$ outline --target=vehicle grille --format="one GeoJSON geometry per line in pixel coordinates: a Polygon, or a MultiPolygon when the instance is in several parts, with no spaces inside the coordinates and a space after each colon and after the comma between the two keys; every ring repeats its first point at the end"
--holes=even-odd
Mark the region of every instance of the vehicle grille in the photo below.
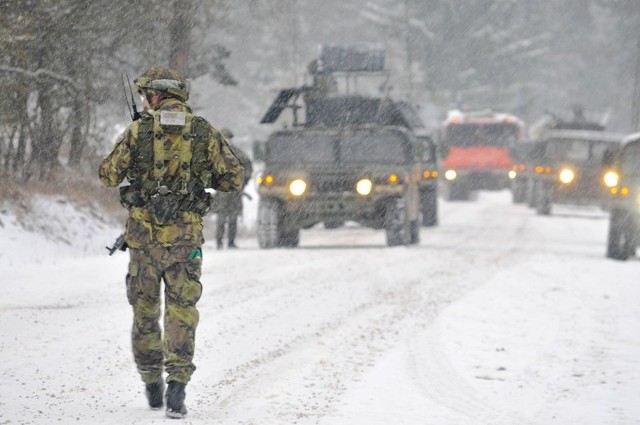
{"type": "Polygon", "coordinates": [[[356,183],[356,177],[352,175],[338,174],[317,174],[311,176],[313,187],[317,192],[328,193],[340,193],[353,191],[356,183]]]}

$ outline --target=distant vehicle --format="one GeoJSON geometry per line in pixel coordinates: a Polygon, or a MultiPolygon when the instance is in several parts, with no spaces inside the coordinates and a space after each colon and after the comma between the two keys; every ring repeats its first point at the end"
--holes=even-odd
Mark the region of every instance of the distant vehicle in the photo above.
{"type": "Polygon", "coordinates": [[[640,244],[640,133],[629,136],[626,140],[624,145],[611,162],[605,161],[605,167],[610,168],[607,177],[609,182],[611,198],[610,209],[610,219],[608,236],[607,257],[619,260],[626,260],[630,257],[635,255],[637,248],[640,244]]]}
{"type": "Polygon", "coordinates": [[[593,132],[604,131],[607,115],[599,122],[588,120],[585,116],[584,109],[579,105],[572,105],[573,116],[570,121],[548,110],[542,120],[530,126],[530,139],[525,139],[517,143],[513,148],[515,164],[510,176],[512,180],[512,191],[514,195],[514,202],[526,202],[529,207],[535,207],[535,181],[537,161],[535,155],[539,157],[542,143],[546,132],[560,130],[584,130],[593,132]]]}
{"type": "Polygon", "coordinates": [[[509,175],[514,163],[510,149],[523,135],[524,124],[515,116],[503,113],[487,112],[463,113],[457,110],[449,111],[448,117],[444,123],[440,145],[442,158],[442,167],[444,174],[444,183],[447,189],[447,195],[449,200],[468,200],[472,191],[477,190],[498,190],[510,187],[509,175]]]}
{"type": "Polygon", "coordinates": [[[422,225],[426,227],[434,226],[438,224],[438,183],[440,171],[438,161],[437,146],[431,137],[425,134],[416,133],[417,145],[417,152],[421,165],[421,175],[419,187],[421,212],[422,212],[422,225]]]}
{"type": "Polygon", "coordinates": [[[600,131],[576,130],[552,130],[546,132],[543,138],[536,145],[533,156],[536,164],[533,168],[532,179],[533,203],[539,215],[550,215],[553,203],[568,204],[595,205],[606,207],[607,201],[607,183],[604,178],[607,170],[603,165],[603,158],[619,148],[624,136],[600,131]]]}
{"type": "Polygon", "coordinates": [[[378,49],[344,48],[337,46],[322,46],[319,61],[314,61],[308,66],[314,82],[308,86],[281,90],[260,123],[273,124],[284,110],[292,110],[294,126],[273,132],[263,146],[264,171],[258,182],[259,203],[258,210],[258,240],[260,248],[293,247],[298,246],[300,230],[322,223],[327,228],[339,228],[348,220],[376,229],[385,229],[387,245],[391,246],[418,243],[422,216],[427,216],[427,224],[437,222],[437,206],[430,196],[436,189],[435,180],[438,174],[435,150],[427,136],[418,136],[425,129],[411,105],[384,97],[370,97],[352,93],[339,93],[338,77],[345,77],[347,86],[354,84],[358,75],[384,71],[384,51],[378,49]],[[297,115],[300,110],[305,111],[303,116],[297,115]]]}
{"type": "Polygon", "coordinates": [[[510,179],[512,196],[513,203],[522,203],[526,201],[529,184],[531,165],[533,161],[533,155],[536,145],[534,141],[527,140],[523,140],[512,145],[510,149],[510,153],[514,163],[511,170],[507,173],[510,179]]]}

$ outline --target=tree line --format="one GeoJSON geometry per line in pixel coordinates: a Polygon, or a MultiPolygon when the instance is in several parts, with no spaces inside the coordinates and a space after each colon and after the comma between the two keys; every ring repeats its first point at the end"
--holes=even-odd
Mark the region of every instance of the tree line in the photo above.
{"type": "Polygon", "coordinates": [[[6,180],[24,182],[32,178],[47,179],[61,167],[77,167],[81,162],[89,138],[100,137],[100,121],[96,116],[101,106],[123,101],[123,87],[118,85],[123,69],[133,70],[142,69],[151,63],[170,65],[191,76],[208,71],[223,84],[233,84],[234,80],[226,71],[223,60],[230,54],[222,45],[194,46],[191,42],[191,33],[215,24],[225,16],[226,4],[224,0],[209,1],[149,0],[142,2],[115,0],[104,2],[80,0],[1,0],[0,5],[0,91],[0,175],[6,180]]]}
{"type": "Polygon", "coordinates": [[[144,2],[79,0],[0,0],[0,177],[17,183],[33,178],[44,179],[62,167],[78,167],[87,153],[87,146],[100,145],[105,120],[102,115],[122,111],[124,99],[120,84],[123,70],[139,71],[153,64],[165,64],[177,68],[191,78],[208,74],[221,84],[232,85],[237,81],[227,68],[231,51],[242,55],[241,72],[253,84],[271,88],[300,83],[297,74],[315,54],[317,45],[324,42],[375,41],[387,47],[390,68],[395,68],[395,85],[402,96],[414,101],[426,98],[445,109],[462,102],[473,107],[485,104],[515,112],[527,119],[559,105],[569,108],[573,102],[618,107],[619,125],[636,128],[640,111],[640,3],[636,0],[391,0],[306,2],[302,0],[248,0],[240,3],[227,0],[148,0],[144,2]]]}

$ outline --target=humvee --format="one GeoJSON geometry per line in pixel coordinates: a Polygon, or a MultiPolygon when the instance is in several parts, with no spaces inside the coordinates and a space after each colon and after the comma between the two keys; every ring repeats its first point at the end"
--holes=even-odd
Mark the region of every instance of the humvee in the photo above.
{"type": "Polygon", "coordinates": [[[261,150],[265,168],[258,180],[258,240],[260,248],[293,247],[298,245],[300,231],[322,222],[326,228],[338,228],[349,220],[376,229],[386,229],[386,241],[389,246],[417,243],[422,215],[427,215],[427,226],[437,222],[437,205],[429,196],[435,193],[435,179],[438,173],[434,147],[428,137],[417,133],[423,127],[414,109],[407,103],[395,101],[387,97],[369,97],[351,93],[339,93],[336,77],[343,76],[354,85],[358,74],[382,71],[384,54],[379,50],[357,50],[333,46],[322,46],[319,59],[308,66],[314,81],[311,85],[281,90],[262,120],[263,124],[273,124],[285,109],[293,113],[293,125],[271,133],[261,150]],[[303,117],[297,114],[304,109],[303,117]],[[422,206],[430,208],[426,213],[422,206]]]}
{"type": "Polygon", "coordinates": [[[524,139],[521,143],[517,143],[515,147],[516,156],[519,158],[514,166],[512,181],[512,186],[514,202],[519,201],[523,195],[522,201],[532,208],[536,207],[536,183],[539,179],[535,178],[537,174],[549,172],[548,167],[540,167],[542,154],[543,156],[545,134],[550,131],[565,130],[584,130],[590,132],[601,132],[605,130],[604,122],[607,116],[606,114],[600,122],[595,121],[586,117],[583,107],[578,104],[572,106],[573,116],[570,121],[551,111],[547,110],[544,117],[538,122],[532,125],[530,131],[530,139],[524,139]]]}
{"type": "Polygon", "coordinates": [[[328,228],[340,227],[345,221],[353,221],[375,229],[385,229],[388,246],[417,243],[419,239],[419,193],[420,165],[415,152],[415,142],[411,133],[400,127],[383,127],[363,125],[351,128],[304,128],[281,130],[271,134],[266,143],[264,155],[265,167],[259,180],[258,241],[261,248],[298,246],[300,229],[309,228],[321,222],[328,228]]]}
{"type": "Polygon", "coordinates": [[[536,144],[532,141],[524,140],[518,143],[514,143],[510,148],[511,156],[513,158],[514,164],[511,171],[509,171],[508,175],[511,181],[511,185],[512,199],[513,203],[522,203],[526,201],[530,175],[529,170],[531,162],[531,158],[536,144]]]}
{"type": "Polygon", "coordinates": [[[610,205],[610,218],[606,256],[610,258],[620,260],[626,260],[630,257],[635,255],[637,248],[640,244],[640,133],[629,136],[625,139],[623,147],[615,155],[612,164],[605,160],[605,167],[611,168],[606,177],[609,181],[611,198],[610,205]]]}
{"type": "Polygon", "coordinates": [[[429,227],[438,225],[438,182],[440,170],[436,145],[431,136],[421,132],[416,132],[417,148],[417,152],[421,165],[421,175],[419,187],[420,201],[422,220],[422,226],[429,227]]]}
{"type": "Polygon", "coordinates": [[[579,130],[550,130],[545,133],[543,138],[536,144],[533,156],[536,164],[533,168],[532,178],[533,203],[539,215],[550,215],[553,203],[607,206],[607,183],[604,178],[607,171],[603,166],[602,162],[606,153],[619,147],[623,139],[622,135],[599,131],[579,130]]]}

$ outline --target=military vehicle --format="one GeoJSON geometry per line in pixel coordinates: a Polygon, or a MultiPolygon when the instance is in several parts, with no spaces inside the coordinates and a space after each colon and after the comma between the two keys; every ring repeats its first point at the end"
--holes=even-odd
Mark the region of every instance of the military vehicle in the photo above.
{"type": "Polygon", "coordinates": [[[514,162],[512,169],[508,173],[509,176],[513,203],[524,203],[527,199],[527,193],[529,182],[529,175],[528,171],[532,162],[532,157],[535,147],[535,142],[528,140],[524,140],[514,144],[510,147],[511,156],[514,162]]]}
{"type": "Polygon", "coordinates": [[[537,143],[533,156],[535,163],[531,179],[533,183],[533,203],[539,215],[550,215],[553,203],[606,206],[609,181],[604,179],[607,169],[603,167],[603,159],[607,153],[618,149],[624,137],[621,135],[599,131],[579,130],[551,130],[545,132],[543,138],[537,143]]]}
{"type": "Polygon", "coordinates": [[[611,196],[610,205],[610,218],[606,256],[610,258],[620,260],[625,260],[636,254],[636,250],[640,243],[640,132],[626,138],[623,147],[614,155],[614,160],[610,162],[605,159],[604,166],[611,170],[605,175],[609,183],[611,196]]]}
{"type": "Polygon", "coordinates": [[[436,144],[431,137],[423,132],[416,132],[417,146],[417,151],[421,166],[421,175],[419,188],[421,212],[422,212],[422,226],[429,227],[438,225],[438,181],[440,172],[438,156],[436,144]]]}
{"type": "Polygon", "coordinates": [[[313,78],[313,84],[281,91],[262,119],[263,124],[273,124],[284,110],[291,110],[293,117],[293,126],[272,132],[263,146],[264,171],[258,180],[259,205],[258,210],[258,240],[260,248],[293,247],[298,245],[300,231],[322,222],[326,228],[338,228],[349,220],[376,229],[385,229],[388,246],[418,243],[421,213],[428,215],[428,223],[434,224],[437,208],[430,196],[436,192],[437,163],[429,137],[417,135],[423,127],[414,109],[408,103],[395,101],[387,97],[368,97],[350,92],[340,93],[338,77],[346,78],[346,86],[357,86],[357,76],[384,71],[384,51],[377,49],[347,48],[339,46],[321,46],[319,59],[310,63],[309,70],[313,78]],[[421,211],[421,202],[432,209],[427,212],[421,211]]]}
{"type": "Polygon", "coordinates": [[[512,187],[514,202],[524,201],[531,208],[536,207],[536,196],[537,191],[536,184],[537,180],[536,175],[545,172],[546,168],[539,168],[543,148],[545,133],[549,131],[560,130],[583,130],[593,132],[604,131],[606,126],[602,123],[607,119],[598,122],[587,119],[583,108],[580,104],[572,106],[573,116],[571,120],[564,119],[557,113],[547,110],[542,119],[531,125],[528,138],[516,143],[513,149],[516,163],[510,175],[512,182],[512,187]]]}

